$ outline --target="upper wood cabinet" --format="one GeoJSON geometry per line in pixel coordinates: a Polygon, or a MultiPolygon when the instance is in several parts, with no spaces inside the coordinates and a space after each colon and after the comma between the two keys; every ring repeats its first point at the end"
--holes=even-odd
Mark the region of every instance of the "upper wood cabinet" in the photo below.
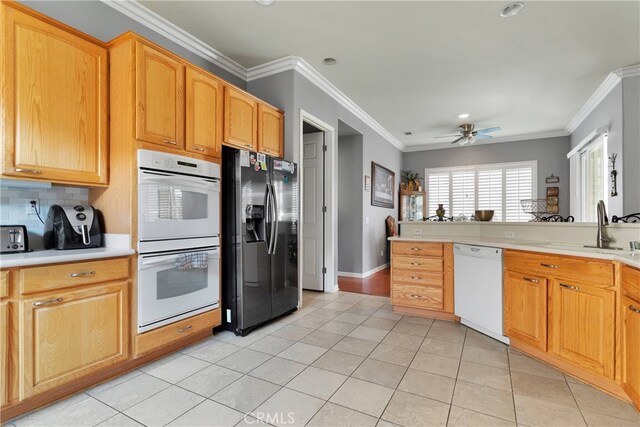
{"type": "Polygon", "coordinates": [[[136,138],[139,140],[182,149],[184,148],[184,98],[185,66],[177,60],[149,46],[137,41],[135,45],[136,53],[136,138]]]}
{"type": "Polygon", "coordinates": [[[99,41],[49,19],[23,12],[21,6],[4,3],[0,4],[0,18],[2,22],[2,35],[0,49],[2,53],[2,94],[0,101],[3,137],[3,156],[2,173],[7,176],[74,184],[103,185],[108,183],[107,159],[108,151],[108,52],[99,41]]]}
{"type": "Polygon", "coordinates": [[[221,157],[222,130],[223,120],[223,84],[218,80],[192,67],[186,67],[186,150],[195,153],[203,154],[215,157],[221,157]]]}
{"type": "Polygon", "coordinates": [[[228,144],[243,149],[257,151],[258,147],[257,141],[258,137],[258,101],[252,97],[237,89],[226,85],[224,93],[224,134],[223,141],[228,144]]]}
{"type": "Polygon", "coordinates": [[[258,151],[274,157],[282,157],[284,153],[283,144],[284,115],[281,111],[262,103],[258,103],[258,151]]]}
{"type": "Polygon", "coordinates": [[[504,331],[505,335],[522,341],[543,351],[547,351],[547,280],[544,278],[506,270],[504,285],[504,331]]]}

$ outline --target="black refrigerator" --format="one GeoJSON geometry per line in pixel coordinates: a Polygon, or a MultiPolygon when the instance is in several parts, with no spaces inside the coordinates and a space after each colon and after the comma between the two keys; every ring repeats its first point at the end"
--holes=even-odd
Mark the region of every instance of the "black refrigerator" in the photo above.
{"type": "Polygon", "coordinates": [[[221,238],[223,326],[239,335],[245,335],[257,327],[288,313],[297,310],[299,293],[297,247],[299,212],[299,194],[296,164],[264,155],[259,153],[223,147],[222,160],[222,219],[221,238]]]}

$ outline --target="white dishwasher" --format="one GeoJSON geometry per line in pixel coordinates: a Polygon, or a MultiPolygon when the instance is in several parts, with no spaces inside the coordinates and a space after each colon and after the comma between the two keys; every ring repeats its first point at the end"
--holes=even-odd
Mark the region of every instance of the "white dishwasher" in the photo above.
{"type": "Polygon", "coordinates": [[[503,335],[503,268],[502,249],[489,247],[454,244],[454,280],[455,314],[461,318],[461,322],[471,328],[502,342],[509,344],[509,338],[503,335]]]}

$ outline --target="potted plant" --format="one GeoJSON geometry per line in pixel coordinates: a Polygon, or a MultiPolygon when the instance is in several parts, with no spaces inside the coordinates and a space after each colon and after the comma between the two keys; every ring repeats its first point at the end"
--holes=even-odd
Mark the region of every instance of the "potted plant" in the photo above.
{"type": "Polygon", "coordinates": [[[403,187],[410,191],[417,191],[420,186],[420,176],[418,172],[414,172],[411,170],[405,170],[401,172],[401,180],[404,185],[403,187]]]}

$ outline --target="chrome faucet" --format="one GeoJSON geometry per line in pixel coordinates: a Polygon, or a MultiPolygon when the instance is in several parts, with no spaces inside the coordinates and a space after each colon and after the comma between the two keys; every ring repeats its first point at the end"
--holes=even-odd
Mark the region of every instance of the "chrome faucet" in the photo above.
{"type": "Polygon", "coordinates": [[[609,248],[610,239],[608,238],[605,227],[609,225],[604,202],[603,200],[600,200],[597,205],[597,218],[598,222],[597,237],[597,248],[609,248]]]}

